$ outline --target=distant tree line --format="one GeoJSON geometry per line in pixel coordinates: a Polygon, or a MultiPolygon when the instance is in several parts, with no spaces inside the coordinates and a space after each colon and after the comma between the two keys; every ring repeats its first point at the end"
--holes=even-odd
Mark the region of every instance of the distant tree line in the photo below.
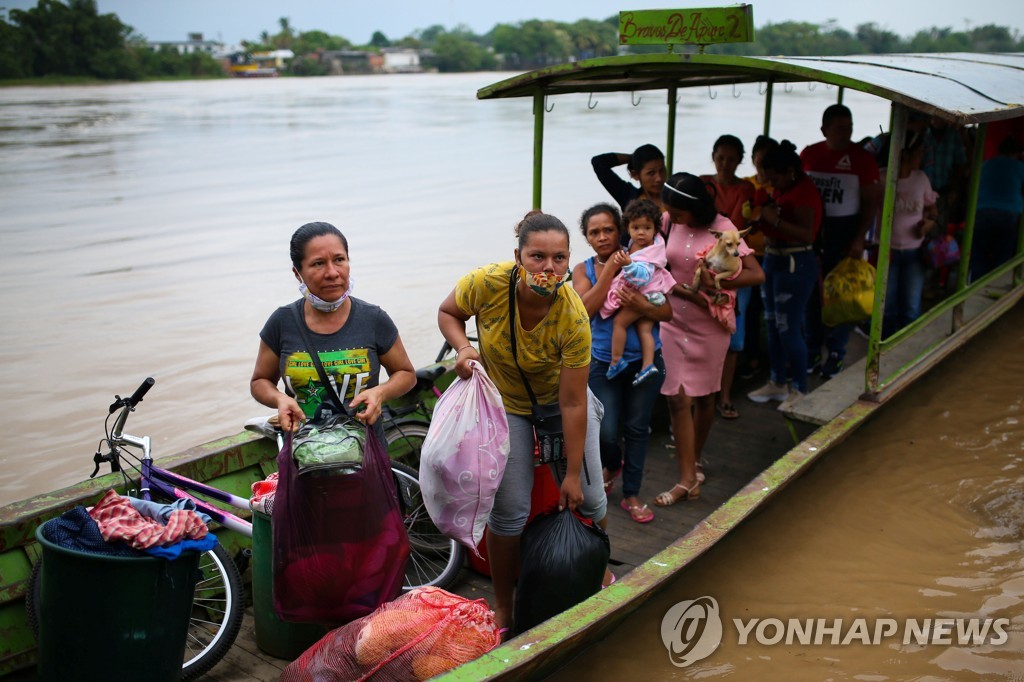
{"type": "MultiPolygon", "coordinates": [[[[287,18],[280,18],[278,32],[263,31],[257,39],[242,42],[247,51],[290,49],[296,54],[285,73],[305,77],[326,74],[328,68],[319,57],[323,52],[350,49],[379,50],[390,46],[421,49],[423,66],[447,73],[498,69],[523,70],[572,60],[615,55],[623,51],[618,44],[618,16],[602,20],[582,19],[572,23],[537,20],[495,25],[490,31],[480,36],[463,24],[450,29],[436,24],[393,42],[378,30],[367,45],[355,45],[345,38],[319,30],[297,31],[287,18]]],[[[156,77],[202,77],[223,75],[223,68],[206,53],[182,55],[172,48],[151,50],[144,40],[114,14],[98,14],[96,0],[42,0],[31,10],[11,10],[7,18],[0,17],[0,79],[13,79],[57,76],[132,80],[156,77]]],[[[932,26],[906,39],[874,23],[860,24],[852,33],[831,22],[823,25],[806,22],[783,22],[765,25],[755,31],[756,42],[709,46],[708,53],[743,55],[830,55],[911,52],[1024,52],[1024,37],[1002,25],[984,25],[960,31],[932,26]]],[[[663,52],[663,47],[629,48],[633,52],[663,52]]]]}

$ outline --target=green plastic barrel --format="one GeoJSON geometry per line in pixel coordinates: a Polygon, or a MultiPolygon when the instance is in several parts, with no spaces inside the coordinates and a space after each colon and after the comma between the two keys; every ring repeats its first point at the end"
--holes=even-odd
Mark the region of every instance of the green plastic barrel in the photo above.
{"type": "Polygon", "coordinates": [[[319,624],[283,622],[276,617],[273,606],[273,559],[271,518],[260,512],[253,512],[253,537],[252,592],[256,642],[259,649],[274,657],[287,660],[294,660],[327,633],[331,628],[319,624]]]}
{"type": "Polygon", "coordinates": [[[173,560],[152,557],[130,558],[95,554],[63,548],[45,539],[40,525],[35,537],[43,549],[39,580],[39,604],[38,676],[41,681],[108,681],[112,679],[144,679],[148,682],[172,681],[180,678],[188,627],[198,573],[199,553],[190,551],[173,560]]]}

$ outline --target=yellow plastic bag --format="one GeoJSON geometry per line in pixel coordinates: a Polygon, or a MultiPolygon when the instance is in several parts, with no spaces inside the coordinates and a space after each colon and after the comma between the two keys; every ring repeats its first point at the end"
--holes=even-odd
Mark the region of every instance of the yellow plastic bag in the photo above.
{"type": "Polygon", "coordinates": [[[822,321],[827,326],[832,327],[847,323],[854,323],[870,318],[873,306],[874,294],[875,268],[869,263],[861,259],[845,258],[824,279],[823,286],[824,304],[822,310],[822,321]]]}

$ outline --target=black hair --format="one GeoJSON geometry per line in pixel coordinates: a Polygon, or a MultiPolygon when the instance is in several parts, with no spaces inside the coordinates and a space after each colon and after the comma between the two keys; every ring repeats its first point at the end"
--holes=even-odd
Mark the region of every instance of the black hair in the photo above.
{"type": "Polygon", "coordinates": [[[852,114],[850,109],[844,105],[840,104],[833,104],[825,109],[822,116],[822,126],[826,126],[834,120],[840,118],[850,118],[852,121],[852,114]]]}
{"type": "Polygon", "coordinates": [[[301,265],[305,255],[306,247],[311,240],[320,236],[331,235],[338,237],[347,254],[349,250],[347,239],[335,226],[326,222],[311,222],[303,225],[295,231],[291,238],[290,245],[290,255],[292,263],[296,270],[301,270],[301,265]]]}
{"type": "Polygon", "coordinates": [[[681,210],[686,210],[693,214],[698,226],[710,225],[718,214],[714,200],[705,182],[698,177],[689,173],[681,172],[672,175],[666,182],[661,194],[662,202],[666,205],[681,210]]]}
{"type": "Polygon", "coordinates": [[[655,146],[651,144],[644,144],[637,148],[632,154],[627,164],[627,170],[633,174],[639,174],[645,165],[652,161],[659,161],[664,162],[665,158],[664,154],[655,146]]]}
{"type": "Polygon", "coordinates": [[[587,235],[587,227],[589,222],[594,216],[602,214],[607,214],[611,216],[618,227],[621,236],[623,229],[623,221],[618,208],[608,203],[602,202],[592,206],[584,211],[581,215],[580,220],[580,229],[585,238],[587,235]]]}
{"type": "Polygon", "coordinates": [[[736,136],[729,134],[723,134],[715,142],[713,146],[713,153],[715,153],[722,145],[731,147],[738,151],[741,161],[745,152],[742,141],[736,136]]]}
{"type": "Polygon", "coordinates": [[[567,243],[570,239],[569,232],[564,224],[556,217],[538,210],[534,210],[527,213],[524,217],[515,227],[515,234],[518,239],[518,247],[521,252],[530,234],[551,231],[559,231],[566,237],[567,243]]]}
{"type": "Polygon", "coordinates": [[[998,155],[1013,155],[1021,153],[1021,144],[1013,135],[1007,135],[1000,142],[997,148],[998,155]]]}
{"type": "Polygon", "coordinates": [[[789,140],[783,140],[774,147],[768,150],[762,158],[761,163],[763,168],[777,172],[784,172],[792,170],[797,178],[804,175],[802,162],[796,150],[796,146],[789,140]]]}
{"type": "Polygon", "coordinates": [[[762,134],[757,136],[751,150],[752,157],[763,149],[766,150],[772,148],[778,145],[777,141],[767,135],[762,134]]]}
{"type": "Polygon", "coordinates": [[[645,198],[639,198],[630,201],[624,209],[621,222],[624,229],[627,230],[630,223],[637,218],[646,217],[650,219],[656,231],[660,231],[662,211],[655,203],[645,198]]]}

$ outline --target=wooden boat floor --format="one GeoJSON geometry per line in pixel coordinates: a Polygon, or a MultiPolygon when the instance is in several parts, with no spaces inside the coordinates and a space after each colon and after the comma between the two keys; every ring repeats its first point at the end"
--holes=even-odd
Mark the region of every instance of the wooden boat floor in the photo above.
{"type": "MultiPolygon", "coordinates": [[[[704,465],[707,479],[697,500],[679,503],[667,508],[654,506],[653,500],[657,493],[669,489],[677,480],[677,462],[668,427],[667,406],[660,400],[651,424],[653,428],[640,498],[654,511],[655,520],[646,524],[636,524],[619,505],[622,499],[621,478],[609,496],[608,531],[611,542],[611,568],[620,578],[685,533],[794,445],[783,415],[775,408],[779,403],[755,404],[746,398],[747,392],[761,386],[768,376],[762,369],[751,379],[736,378],[732,399],[740,415],[739,419],[727,420],[717,415],[704,455],[704,465]]],[[[243,682],[277,680],[288,661],[274,658],[262,652],[256,645],[253,615],[249,608],[234,648],[203,680],[221,682],[243,682]]],[[[454,591],[468,598],[494,600],[490,579],[465,567],[454,591]]],[[[864,356],[866,341],[853,334],[849,347],[850,357],[864,356]]],[[[804,438],[815,427],[797,423],[798,434],[804,438]]],[[[812,389],[822,382],[813,376],[810,380],[812,389]]]]}

